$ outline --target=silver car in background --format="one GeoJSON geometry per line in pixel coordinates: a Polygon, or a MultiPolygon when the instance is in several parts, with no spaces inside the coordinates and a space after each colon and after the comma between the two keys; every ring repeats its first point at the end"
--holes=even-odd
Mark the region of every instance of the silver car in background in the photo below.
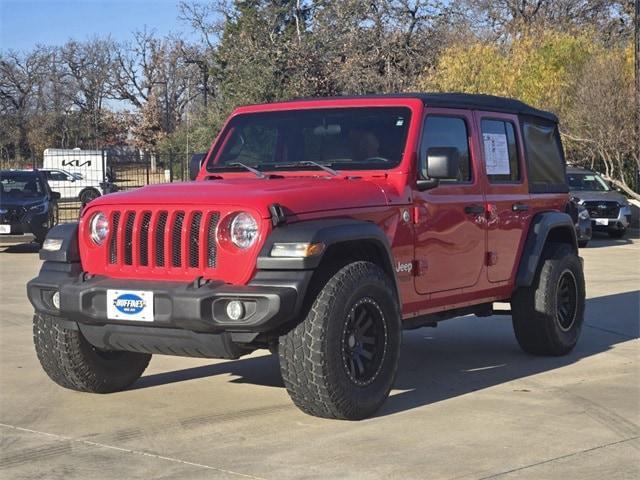
{"type": "Polygon", "coordinates": [[[567,167],[567,182],[570,192],[575,202],[586,209],[591,220],[592,230],[606,232],[613,238],[622,238],[625,234],[629,225],[631,214],[631,209],[627,198],[620,193],[612,189],[606,181],[598,174],[587,169],[567,167]]]}

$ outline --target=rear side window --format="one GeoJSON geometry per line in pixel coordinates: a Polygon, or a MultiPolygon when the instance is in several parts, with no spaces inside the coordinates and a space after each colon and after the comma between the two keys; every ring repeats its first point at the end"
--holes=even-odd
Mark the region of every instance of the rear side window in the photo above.
{"type": "Polygon", "coordinates": [[[486,119],[481,122],[484,152],[485,170],[488,178],[491,183],[511,183],[520,181],[520,172],[514,126],[511,122],[499,120],[490,120],[486,119]]]}
{"type": "Polygon", "coordinates": [[[471,170],[467,127],[464,119],[457,117],[439,116],[433,115],[426,118],[423,131],[423,137],[421,145],[420,159],[423,164],[420,171],[424,171],[424,163],[426,159],[428,149],[434,147],[454,147],[458,149],[459,155],[459,166],[457,180],[442,180],[441,183],[446,183],[467,182],[471,181],[471,170]]]}
{"type": "Polygon", "coordinates": [[[524,142],[529,172],[530,192],[535,193],[564,193],[568,192],[565,175],[565,164],[561,145],[555,124],[544,124],[525,121],[523,125],[524,142]]]}

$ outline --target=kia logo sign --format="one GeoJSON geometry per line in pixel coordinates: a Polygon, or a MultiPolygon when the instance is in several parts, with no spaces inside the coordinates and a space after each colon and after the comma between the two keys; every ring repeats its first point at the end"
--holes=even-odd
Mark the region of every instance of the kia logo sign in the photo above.
{"type": "Polygon", "coordinates": [[[117,310],[124,314],[130,315],[134,315],[140,313],[144,309],[146,305],[144,300],[137,295],[128,293],[129,294],[123,294],[117,297],[114,301],[114,305],[117,310]]]}
{"type": "Polygon", "coordinates": [[[92,162],[89,160],[82,162],[79,160],[62,160],[62,166],[74,166],[76,167],[91,166],[92,162]]]}

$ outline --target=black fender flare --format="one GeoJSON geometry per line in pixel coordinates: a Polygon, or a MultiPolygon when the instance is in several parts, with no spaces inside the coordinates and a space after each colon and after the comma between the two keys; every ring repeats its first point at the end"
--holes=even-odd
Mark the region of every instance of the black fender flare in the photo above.
{"type": "Polygon", "coordinates": [[[516,287],[527,287],[532,285],[542,254],[545,244],[550,237],[555,239],[562,238],[566,243],[567,239],[576,253],[578,249],[575,227],[570,215],[563,212],[551,211],[536,214],[530,224],[526,240],[520,260],[516,278],[516,287]]]}
{"type": "Polygon", "coordinates": [[[367,242],[374,245],[384,262],[381,266],[390,276],[394,284],[398,301],[400,300],[397,280],[395,274],[393,255],[387,238],[383,231],[375,223],[354,219],[328,219],[324,220],[313,220],[283,225],[274,229],[266,240],[257,259],[257,271],[282,270],[313,270],[318,267],[331,247],[341,243],[359,241],[367,242]],[[321,254],[312,257],[296,258],[270,257],[270,253],[275,243],[294,243],[322,243],[325,247],[321,254]]]}
{"type": "Polygon", "coordinates": [[[45,239],[57,239],[62,240],[61,247],[57,250],[53,251],[41,249],[39,253],[40,260],[67,263],[76,263],[80,262],[80,257],[78,239],[78,222],[72,222],[57,225],[50,229],[45,239]]]}

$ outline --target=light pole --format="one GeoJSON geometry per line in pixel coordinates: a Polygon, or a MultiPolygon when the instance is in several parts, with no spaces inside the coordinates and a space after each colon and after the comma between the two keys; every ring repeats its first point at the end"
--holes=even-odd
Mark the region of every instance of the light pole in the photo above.
{"type": "Polygon", "coordinates": [[[197,59],[189,59],[185,60],[185,64],[193,64],[197,65],[200,70],[202,74],[203,84],[203,103],[206,110],[208,103],[208,88],[209,68],[208,64],[205,60],[197,59]]]}

